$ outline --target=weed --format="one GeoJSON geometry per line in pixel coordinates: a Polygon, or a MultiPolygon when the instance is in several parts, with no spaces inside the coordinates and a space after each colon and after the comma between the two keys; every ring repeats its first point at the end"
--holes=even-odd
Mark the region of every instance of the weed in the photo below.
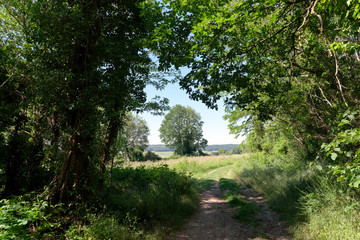
{"type": "Polygon", "coordinates": [[[47,218],[47,214],[45,211],[48,207],[49,204],[43,200],[30,200],[30,195],[26,195],[22,196],[18,196],[11,199],[2,199],[0,202],[0,239],[31,239],[34,237],[39,237],[43,232],[47,232],[51,230],[52,224],[48,222],[47,218]]]}
{"type": "Polygon", "coordinates": [[[199,179],[195,182],[197,182],[197,186],[198,186],[200,190],[204,191],[205,190],[210,190],[212,186],[216,184],[216,181],[211,179],[199,179]]]}
{"type": "Polygon", "coordinates": [[[280,218],[290,223],[299,221],[299,211],[300,211],[298,203],[299,199],[304,192],[310,191],[311,180],[313,174],[306,165],[300,163],[296,160],[291,161],[280,155],[274,156],[261,153],[252,155],[245,161],[239,162],[236,167],[237,177],[238,180],[245,185],[250,185],[255,190],[265,196],[272,209],[276,211],[280,214],[280,218]]]}

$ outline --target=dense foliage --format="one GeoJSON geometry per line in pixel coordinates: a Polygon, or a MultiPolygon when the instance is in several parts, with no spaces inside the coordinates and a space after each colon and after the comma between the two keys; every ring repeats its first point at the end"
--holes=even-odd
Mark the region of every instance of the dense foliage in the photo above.
{"type": "Polygon", "coordinates": [[[124,125],[126,113],[130,111],[155,110],[165,109],[166,101],[154,101],[146,103],[145,85],[151,83],[161,87],[154,79],[150,79],[154,67],[142,40],[149,35],[153,25],[141,13],[141,1],[56,1],[7,0],[1,1],[0,10],[1,17],[0,76],[0,97],[1,117],[0,124],[1,174],[5,175],[1,180],[5,181],[5,196],[22,193],[29,190],[42,189],[44,185],[51,183],[47,189],[49,198],[55,202],[82,200],[98,187],[107,164],[114,156],[120,131],[124,125]]]}
{"type": "Polygon", "coordinates": [[[184,107],[180,105],[176,105],[171,109],[169,113],[165,115],[165,118],[162,123],[160,129],[160,137],[167,147],[171,147],[175,150],[175,154],[184,155],[192,155],[199,152],[205,148],[207,144],[207,140],[203,138],[202,129],[203,122],[201,120],[201,116],[197,113],[190,107],[184,107]]]}

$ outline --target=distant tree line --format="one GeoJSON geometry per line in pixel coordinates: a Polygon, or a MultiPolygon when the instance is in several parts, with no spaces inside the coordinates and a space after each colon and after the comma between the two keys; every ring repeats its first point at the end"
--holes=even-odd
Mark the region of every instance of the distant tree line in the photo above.
{"type": "Polygon", "coordinates": [[[215,144],[217,145],[210,145],[205,148],[205,151],[219,151],[220,149],[224,149],[228,152],[230,151],[234,148],[235,148],[239,146],[239,144],[221,144],[219,145],[215,144]]]}
{"type": "MultiPolygon", "coordinates": [[[[219,151],[220,149],[224,149],[228,152],[235,148],[239,146],[238,144],[223,144],[217,145],[217,144],[215,145],[210,145],[206,146],[205,151],[219,151]]],[[[156,144],[152,145],[149,145],[145,150],[145,151],[162,152],[168,152],[175,151],[172,149],[167,147],[163,144],[156,144]]]]}

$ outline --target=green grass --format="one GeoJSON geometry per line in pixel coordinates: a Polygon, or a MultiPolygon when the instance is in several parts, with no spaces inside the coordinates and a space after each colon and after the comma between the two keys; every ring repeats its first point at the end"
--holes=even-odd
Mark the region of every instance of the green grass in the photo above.
{"type": "Polygon", "coordinates": [[[175,226],[180,223],[195,210],[199,199],[196,191],[193,186],[193,181],[185,174],[181,173],[177,173],[166,166],[150,167],[149,168],[141,167],[131,168],[133,167],[118,168],[113,170],[112,179],[111,183],[104,192],[102,198],[109,210],[118,212],[125,219],[128,215],[136,219],[142,223],[151,223],[169,224],[169,226],[175,226]]]}
{"type": "Polygon", "coordinates": [[[306,221],[295,228],[295,234],[298,238],[307,239],[360,239],[360,218],[359,214],[360,210],[359,195],[355,192],[344,187],[324,176],[317,176],[313,183],[313,191],[303,195],[300,200],[300,206],[301,212],[306,221]]]}
{"type": "Polygon", "coordinates": [[[251,224],[255,226],[257,225],[255,217],[255,214],[258,209],[256,204],[245,199],[240,193],[240,184],[234,179],[236,176],[233,170],[236,165],[243,163],[246,158],[246,155],[237,155],[235,156],[214,156],[202,158],[187,158],[179,161],[172,166],[176,171],[190,173],[197,181],[200,189],[205,190],[209,189],[217,182],[219,182],[219,186],[222,192],[224,192],[224,199],[228,201],[230,207],[235,208],[236,211],[233,217],[242,222],[251,224]]]}
{"type": "Polygon", "coordinates": [[[219,181],[219,185],[221,190],[225,193],[223,197],[227,200],[230,206],[231,207],[236,209],[236,212],[233,217],[238,220],[245,223],[250,223],[255,226],[257,225],[257,222],[255,218],[255,214],[258,209],[256,203],[246,200],[240,193],[240,187],[239,183],[232,179],[221,178],[219,181]]]}
{"type": "Polygon", "coordinates": [[[159,166],[151,166],[119,167],[113,169],[112,178],[112,182],[107,184],[99,196],[99,200],[104,206],[103,211],[98,214],[89,214],[88,219],[89,223],[78,227],[70,227],[66,235],[70,239],[165,239],[168,233],[180,227],[189,216],[198,208],[199,196],[193,180],[186,173],[178,173],[164,165],[159,166]]]}
{"type": "MultiPolygon", "coordinates": [[[[339,183],[328,178],[330,176],[317,174],[301,161],[292,156],[284,155],[273,155],[261,153],[257,153],[248,156],[246,160],[240,161],[235,165],[236,179],[244,185],[250,186],[258,192],[265,196],[271,208],[278,212],[281,218],[289,225],[291,233],[298,239],[360,239],[360,203],[359,192],[340,185],[339,183]]],[[[240,199],[235,198],[231,201],[238,203],[240,199]]]]}
{"type": "Polygon", "coordinates": [[[237,180],[243,184],[252,188],[256,191],[265,196],[272,209],[280,213],[281,219],[290,223],[293,221],[298,221],[297,217],[293,216],[299,216],[299,210],[297,202],[304,191],[306,191],[310,184],[312,177],[312,173],[305,164],[297,162],[298,161],[293,162],[283,156],[270,156],[259,153],[257,154],[249,155],[246,160],[238,163],[235,168],[236,176],[237,180]]]}

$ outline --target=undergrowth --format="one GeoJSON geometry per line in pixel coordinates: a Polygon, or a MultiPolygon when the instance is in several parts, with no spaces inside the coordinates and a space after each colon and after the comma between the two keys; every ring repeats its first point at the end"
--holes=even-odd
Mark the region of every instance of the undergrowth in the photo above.
{"type": "Polygon", "coordinates": [[[341,184],[324,173],[315,172],[300,158],[283,153],[279,154],[259,152],[253,154],[227,158],[187,158],[168,161],[169,165],[153,165],[129,167],[118,167],[113,170],[112,181],[107,183],[98,195],[98,202],[96,206],[81,205],[73,207],[59,205],[53,206],[35,194],[31,194],[0,200],[0,239],[149,239],[165,239],[168,233],[181,226],[197,207],[199,202],[198,189],[205,189],[218,181],[225,198],[237,211],[234,217],[244,222],[251,223],[255,226],[254,215],[258,209],[254,204],[241,197],[239,190],[240,183],[252,188],[265,196],[272,209],[276,210],[288,225],[291,232],[296,239],[360,239],[360,215],[359,192],[346,185],[341,184]]]}
{"type": "Polygon", "coordinates": [[[97,203],[92,205],[78,204],[74,206],[57,205],[53,206],[36,194],[16,197],[9,199],[0,200],[0,239],[75,239],[79,240],[86,239],[164,239],[170,231],[176,229],[197,208],[199,200],[198,192],[192,179],[186,173],[178,173],[164,166],[144,168],[146,167],[121,167],[113,169],[112,181],[106,184],[98,195],[97,203]]]}

